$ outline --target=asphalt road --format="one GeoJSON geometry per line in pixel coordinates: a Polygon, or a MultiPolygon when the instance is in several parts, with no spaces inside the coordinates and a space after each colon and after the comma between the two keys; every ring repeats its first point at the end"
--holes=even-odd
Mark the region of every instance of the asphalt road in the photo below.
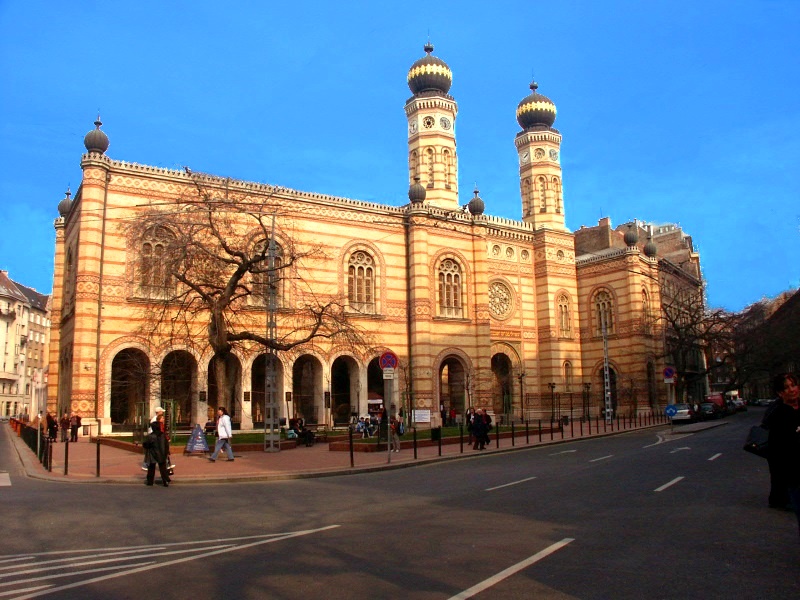
{"type": "Polygon", "coordinates": [[[749,426],[760,419],[763,408],[727,418],[722,426],[688,435],[665,428],[384,472],[279,482],[158,487],[57,483],[27,479],[20,469],[5,427],[0,428],[0,497],[2,508],[3,549],[0,558],[0,598],[275,598],[279,599],[394,598],[610,598],[800,598],[800,546],[794,514],[767,509],[768,474],[765,461],[740,450],[749,426]]]}

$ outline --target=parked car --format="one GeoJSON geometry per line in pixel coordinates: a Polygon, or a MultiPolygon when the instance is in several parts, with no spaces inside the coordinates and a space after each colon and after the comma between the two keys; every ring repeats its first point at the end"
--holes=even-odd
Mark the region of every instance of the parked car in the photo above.
{"type": "Polygon", "coordinates": [[[775,400],[773,399],[760,399],[758,400],[757,401],[757,405],[760,406],[769,406],[775,400]]]}
{"type": "Polygon", "coordinates": [[[738,399],[734,399],[733,402],[736,411],[739,412],[743,411],[747,411],[747,404],[743,401],[745,400],[738,399]]]}
{"type": "Polygon", "coordinates": [[[709,402],[707,403],[701,403],[698,408],[699,418],[703,420],[710,420],[719,418],[723,416],[722,409],[718,405],[714,403],[709,402]]]}
{"type": "Polygon", "coordinates": [[[686,403],[681,403],[675,405],[677,411],[676,414],[672,417],[672,421],[682,421],[693,422],[696,420],[696,416],[692,406],[686,403]]]}

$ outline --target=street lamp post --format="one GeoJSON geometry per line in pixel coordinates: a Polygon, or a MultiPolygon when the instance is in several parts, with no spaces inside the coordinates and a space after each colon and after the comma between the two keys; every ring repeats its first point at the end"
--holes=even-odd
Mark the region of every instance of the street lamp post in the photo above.
{"type": "Polygon", "coordinates": [[[525,413],[524,390],[524,379],[526,375],[523,371],[518,376],[520,387],[520,399],[521,415],[521,419],[524,423],[525,419],[525,413]]]}
{"type": "Polygon", "coordinates": [[[551,424],[554,420],[555,416],[555,393],[556,383],[550,382],[548,385],[550,389],[551,393],[551,424]]]}
{"type": "Polygon", "coordinates": [[[589,418],[589,405],[591,382],[587,382],[583,384],[584,391],[584,395],[583,399],[584,403],[584,418],[589,418]]]}

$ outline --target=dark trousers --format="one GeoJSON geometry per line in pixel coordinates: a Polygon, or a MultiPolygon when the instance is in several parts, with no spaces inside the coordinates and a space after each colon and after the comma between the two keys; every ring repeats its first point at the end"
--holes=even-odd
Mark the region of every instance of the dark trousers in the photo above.
{"type": "Polygon", "coordinates": [[[789,504],[789,499],[788,486],[777,462],[768,458],[768,463],[770,474],[770,490],[768,500],[769,506],[783,508],[789,504]]]}
{"type": "MultiPolygon", "coordinates": [[[[169,483],[170,479],[167,467],[165,462],[158,463],[159,472],[161,476],[162,482],[169,483]]],[[[151,486],[154,482],[155,476],[155,471],[156,463],[149,463],[147,469],[147,484],[151,486]]]]}
{"type": "Polygon", "coordinates": [[[75,425],[70,427],[70,435],[71,433],[70,440],[72,442],[77,442],[78,440],[78,427],[79,426],[75,425]]]}

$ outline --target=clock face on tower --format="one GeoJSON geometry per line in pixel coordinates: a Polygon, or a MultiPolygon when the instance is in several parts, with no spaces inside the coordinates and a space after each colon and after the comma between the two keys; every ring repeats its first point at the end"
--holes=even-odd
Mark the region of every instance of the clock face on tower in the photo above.
{"type": "Polygon", "coordinates": [[[551,149],[549,152],[550,159],[554,161],[557,161],[558,159],[558,153],[555,149],[551,149]]]}
{"type": "Polygon", "coordinates": [[[416,120],[413,120],[409,122],[409,133],[414,134],[417,130],[417,124],[416,120]]]}
{"type": "Polygon", "coordinates": [[[442,117],[440,120],[440,124],[442,128],[446,130],[450,129],[451,125],[451,124],[448,118],[442,117]]]}
{"type": "Polygon", "coordinates": [[[423,119],[423,126],[427,129],[429,129],[433,127],[435,122],[434,118],[430,116],[428,116],[423,119]]]}
{"type": "Polygon", "coordinates": [[[528,163],[530,159],[530,155],[529,151],[526,150],[521,154],[520,159],[522,164],[528,163]]]}

